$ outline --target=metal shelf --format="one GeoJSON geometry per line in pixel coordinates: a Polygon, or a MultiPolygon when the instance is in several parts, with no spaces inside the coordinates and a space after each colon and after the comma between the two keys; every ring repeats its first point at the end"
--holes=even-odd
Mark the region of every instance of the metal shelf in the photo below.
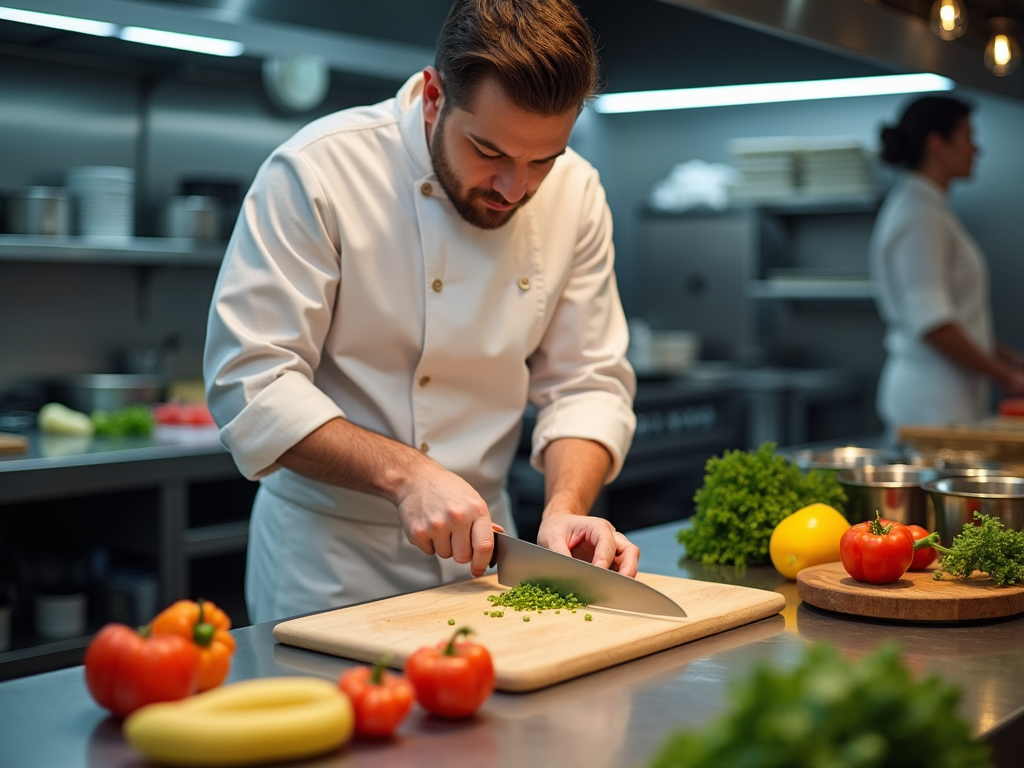
{"type": "Polygon", "coordinates": [[[725,209],[712,209],[708,207],[699,207],[682,211],[663,211],[647,206],[642,211],[643,215],[650,218],[666,218],[695,217],[726,214],[741,211],[755,210],[771,216],[824,215],[853,214],[868,214],[876,212],[882,199],[876,194],[846,196],[812,195],[799,195],[774,199],[752,200],[734,200],[725,209]]]}
{"type": "Polygon", "coordinates": [[[0,235],[0,261],[18,262],[69,263],[142,266],[220,266],[225,248],[225,243],[200,244],[192,240],[177,238],[86,239],[81,238],[21,235],[0,235]]]}
{"type": "Polygon", "coordinates": [[[797,278],[773,278],[751,282],[748,289],[750,297],[766,300],[784,300],[871,301],[874,297],[871,280],[861,278],[806,277],[797,278]]]}

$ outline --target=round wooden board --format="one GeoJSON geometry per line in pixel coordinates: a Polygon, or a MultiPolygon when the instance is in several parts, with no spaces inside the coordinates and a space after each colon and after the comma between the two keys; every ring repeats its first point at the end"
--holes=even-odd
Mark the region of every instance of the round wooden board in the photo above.
{"type": "Polygon", "coordinates": [[[804,568],[797,575],[798,594],[804,602],[819,608],[862,616],[905,621],[950,622],[1000,618],[1024,612],[1024,587],[999,587],[987,577],[977,574],[966,581],[934,580],[933,569],[917,572],[908,572],[895,584],[875,585],[858,582],[851,578],[840,562],[804,568]]]}

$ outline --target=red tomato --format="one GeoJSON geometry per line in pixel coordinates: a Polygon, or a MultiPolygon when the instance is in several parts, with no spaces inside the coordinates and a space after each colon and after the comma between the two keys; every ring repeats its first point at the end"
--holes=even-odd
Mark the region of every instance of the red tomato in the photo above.
{"type": "Polygon", "coordinates": [[[487,650],[482,646],[468,642],[455,643],[460,636],[469,634],[471,630],[464,627],[456,631],[450,641],[440,643],[435,647],[420,648],[407,660],[405,667],[405,674],[414,687],[418,703],[433,714],[448,718],[464,718],[473,714],[491,694],[494,688],[494,672],[492,660],[487,650]]]}
{"type": "MultiPolygon", "coordinates": [[[[937,557],[937,551],[929,545],[918,550],[914,551],[913,559],[909,569],[913,571],[923,570],[933,563],[937,557]]],[[[907,526],[915,542],[930,535],[928,531],[921,526],[915,525],[907,526]]]]}
{"type": "Polygon", "coordinates": [[[364,738],[388,738],[406,716],[412,704],[415,694],[412,684],[404,678],[384,671],[382,663],[372,667],[356,667],[344,672],[339,681],[339,686],[352,702],[355,714],[355,730],[357,735],[364,738]]]}
{"type": "Polygon", "coordinates": [[[84,661],[87,686],[97,703],[123,717],[148,704],[182,699],[196,692],[199,670],[199,653],[194,643],[176,635],[148,635],[122,624],[108,624],[101,629],[88,646],[84,661]]]}
{"type": "Polygon", "coordinates": [[[158,424],[167,425],[213,425],[214,421],[207,407],[201,403],[192,403],[169,402],[153,406],[152,411],[158,424]]]}
{"type": "Polygon", "coordinates": [[[851,577],[858,581],[876,584],[896,583],[906,572],[914,559],[914,538],[905,525],[876,517],[876,520],[854,525],[843,534],[840,541],[840,555],[844,567],[851,577]]]}

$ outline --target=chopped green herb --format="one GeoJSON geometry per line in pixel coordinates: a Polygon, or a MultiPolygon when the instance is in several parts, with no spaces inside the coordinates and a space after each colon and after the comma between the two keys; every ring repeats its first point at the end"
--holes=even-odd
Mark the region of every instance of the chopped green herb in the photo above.
{"type": "Polygon", "coordinates": [[[450,625],[454,625],[456,623],[454,618],[450,618],[447,623],[450,625]]]}
{"type": "Polygon", "coordinates": [[[555,610],[555,613],[558,614],[560,613],[560,610],[555,610]]]}
{"type": "Polygon", "coordinates": [[[592,621],[592,615],[588,613],[586,613],[584,619],[585,617],[585,621],[592,621]]]}
{"type": "Polygon", "coordinates": [[[523,622],[529,622],[530,620],[530,616],[528,615],[523,616],[523,622]]]}
{"type": "Polygon", "coordinates": [[[487,599],[496,607],[508,607],[518,611],[535,611],[539,613],[551,609],[573,609],[587,606],[587,602],[578,598],[572,593],[563,596],[551,587],[544,587],[526,582],[522,582],[516,586],[498,595],[489,595],[487,599]]]}

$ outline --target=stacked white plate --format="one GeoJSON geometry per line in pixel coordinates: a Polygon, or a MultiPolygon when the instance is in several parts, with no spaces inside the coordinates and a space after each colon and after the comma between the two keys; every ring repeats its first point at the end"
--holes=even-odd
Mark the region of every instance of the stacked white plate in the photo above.
{"type": "Polygon", "coordinates": [[[800,140],[792,137],[755,137],[735,139],[729,142],[729,149],[736,167],[742,178],[740,182],[730,187],[730,196],[737,201],[769,201],[792,197],[797,193],[798,177],[798,160],[800,149],[800,140]]]}
{"type": "Polygon", "coordinates": [[[77,233],[86,238],[123,239],[132,237],[134,230],[134,197],[135,173],[133,168],[105,166],[84,166],[70,169],[67,176],[67,186],[75,197],[77,212],[77,233]]]}
{"type": "Polygon", "coordinates": [[[804,193],[813,196],[854,196],[871,194],[874,190],[870,163],[866,150],[857,138],[824,137],[819,139],[805,139],[802,157],[802,184],[804,193]]]}

